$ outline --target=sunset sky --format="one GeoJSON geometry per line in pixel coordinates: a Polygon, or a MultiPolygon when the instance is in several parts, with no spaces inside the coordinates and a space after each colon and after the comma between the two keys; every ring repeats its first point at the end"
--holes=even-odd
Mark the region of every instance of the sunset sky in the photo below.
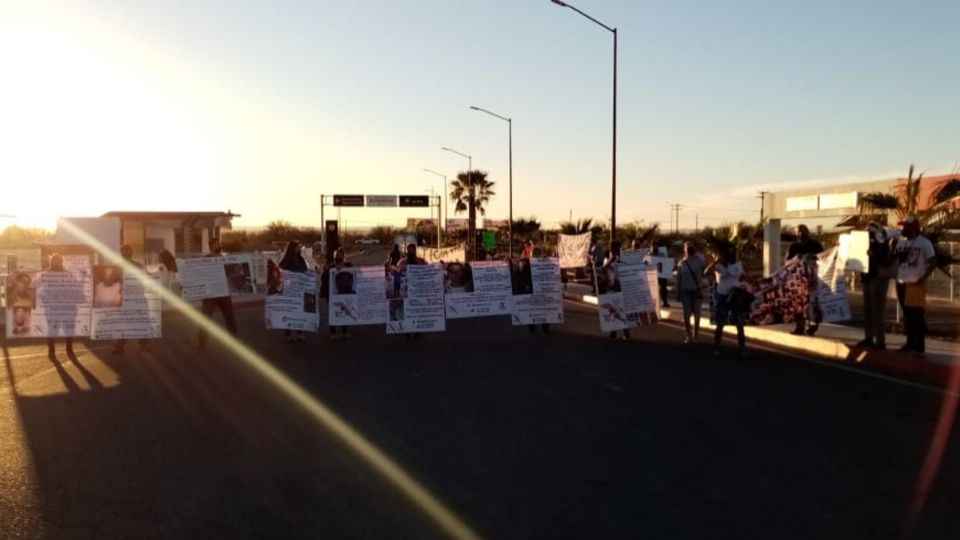
{"type": "MultiPolygon", "coordinates": [[[[507,124],[468,108],[472,104],[514,118],[514,212],[552,225],[570,216],[609,219],[612,35],[573,12],[545,0],[301,2],[167,2],[0,2],[0,180],[0,214],[17,215],[0,223],[52,226],[56,216],[90,216],[113,210],[231,210],[244,216],[234,224],[253,227],[277,219],[318,226],[320,193],[419,194],[441,189],[442,180],[421,170],[429,167],[453,176],[467,161],[439,148],[447,146],[473,155],[473,167],[486,170],[499,189],[487,217],[507,217],[507,124]]],[[[929,172],[950,172],[960,155],[960,82],[956,38],[960,1],[615,1],[579,0],[575,6],[620,31],[618,221],[668,222],[669,202],[684,205],[680,226],[757,218],[759,189],[833,179],[873,179],[905,174],[910,162],[929,172]]],[[[346,226],[367,226],[427,212],[344,210],[346,226]]]]}

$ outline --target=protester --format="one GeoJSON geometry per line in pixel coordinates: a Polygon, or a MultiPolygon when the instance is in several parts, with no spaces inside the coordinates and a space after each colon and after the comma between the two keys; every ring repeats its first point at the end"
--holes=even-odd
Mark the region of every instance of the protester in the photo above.
{"type": "Polygon", "coordinates": [[[528,240],[524,242],[521,255],[521,258],[525,258],[528,259],[533,256],[534,246],[534,242],[528,239],[528,240]]]}
{"type": "MultiPolygon", "coordinates": [[[[532,270],[529,258],[524,258],[517,261],[516,266],[511,265],[513,294],[533,294],[533,281],[532,270]]],[[[532,258],[538,258],[542,256],[540,248],[533,247],[532,258]]],[[[527,329],[531,335],[536,334],[537,324],[530,324],[527,329]]],[[[540,326],[543,332],[547,334],[550,333],[550,328],[548,323],[542,323],[540,326]]]]}
{"type": "Polygon", "coordinates": [[[867,272],[861,272],[861,282],[863,286],[864,315],[865,319],[865,338],[856,345],[880,349],[885,349],[885,316],[887,296],[890,278],[896,276],[897,269],[896,260],[892,255],[888,235],[884,227],[876,222],[871,222],[868,226],[869,240],[867,272]]]}
{"type": "MultiPolygon", "coordinates": [[[[50,255],[48,269],[49,272],[68,272],[64,267],[64,262],[61,255],[55,253],[50,255]]],[[[56,332],[61,323],[51,319],[48,314],[47,323],[47,334],[56,332]]],[[[48,337],[47,341],[48,347],[48,356],[51,360],[55,358],[55,337],[48,337]]],[[[65,339],[67,356],[74,356],[73,345],[73,338],[70,336],[66,336],[65,339]]],[[[61,313],[64,317],[64,319],[68,318],[66,313],[61,313]]]]}
{"type": "Polygon", "coordinates": [[[925,312],[926,280],[936,268],[936,256],[934,247],[930,240],[920,234],[920,225],[916,215],[911,215],[899,223],[902,227],[902,235],[896,246],[896,253],[899,263],[896,288],[898,300],[904,313],[904,328],[908,341],[899,351],[912,352],[918,356],[924,356],[926,327],[925,312]]]}
{"type": "Polygon", "coordinates": [[[706,288],[703,277],[706,265],[706,261],[693,242],[687,240],[684,244],[684,256],[675,272],[679,299],[682,304],[685,333],[684,344],[695,343],[699,333],[701,313],[704,293],[706,288]],[[693,316],[693,325],[689,322],[693,316]]]}
{"type": "MultiPolygon", "coordinates": [[[[812,261],[814,256],[822,252],[823,248],[822,244],[810,236],[809,228],[804,224],[800,224],[797,228],[797,241],[791,244],[788,250],[787,261],[791,260],[797,257],[802,257],[805,262],[812,261]]],[[[810,300],[807,313],[798,315],[795,319],[795,328],[791,333],[795,335],[805,335],[813,336],[819,328],[819,323],[822,316],[816,308],[815,296],[817,287],[813,286],[810,292],[810,300]],[[812,319],[812,323],[807,318],[812,319]]]]}
{"type": "MultiPolygon", "coordinates": [[[[657,280],[661,306],[668,309],[670,307],[668,299],[668,280],[658,276],[657,280]]],[[[668,256],[668,247],[659,241],[655,240],[651,242],[651,256],[659,256],[663,257],[668,256]]]]}
{"type": "MultiPolygon", "coordinates": [[[[310,268],[302,255],[302,246],[298,241],[291,240],[286,245],[284,254],[281,259],[278,265],[280,269],[285,272],[306,273],[310,268]]],[[[297,330],[295,337],[292,333],[290,329],[284,329],[286,342],[301,341],[306,341],[302,330],[297,330]]]]}
{"type": "MultiPolygon", "coordinates": [[[[616,267],[620,260],[621,250],[622,243],[618,240],[614,240],[611,244],[610,252],[602,268],[606,283],[611,287],[619,281],[616,278],[616,267]]],[[[629,329],[623,329],[621,339],[626,341],[630,339],[630,334],[629,329]]],[[[617,331],[611,331],[609,335],[611,339],[617,339],[617,331]]],[[[619,283],[616,289],[619,290],[619,283]]]]}
{"type": "MultiPolygon", "coordinates": [[[[591,277],[600,268],[602,267],[606,254],[606,253],[602,245],[596,237],[597,236],[591,236],[589,249],[588,250],[588,267],[591,277]]],[[[597,285],[599,281],[599,276],[595,276],[592,284],[593,290],[593,294],[598,294],[597,285]]]]}
{"type": "MultiPolygon", "coordinates": [[[[407,246],[406,257],[402,260],[400,262],[397,267],[400,274],[405,274],[407,266],[414,265],[422,265],[427,264],[425,260],[417,255],[417,245],[412,243],[407,246]]],[[[420,339],[421,335],[418,331],[412,334],[406,333],[404,335],[406,340],[413,339],[420,339]]]]}
{"type": "Polygon", "coordinates": [[[747,357],[744,328],[745,314],[737,311],[731,301],[736,290],[742,291],[740,284],[747,279],[741,263],[737,262],[735,247],[728,246],[720,249],[717,257],[705,270],[705,275],[714,274],[717,285],[715,301],[716,323],[714,338],[714,356],[722,356],[721,342],[724,326],[731,321],[736,325],[739,353],[742,359],[747,357]]]}
{"type": "Polygon", "coordinates": [[[396,266],[403,258],[403,254],[401,251],[399,244],[394,244],[393,247],[388,256],[388,258],[385,264],[392,266],[396,266]]]}
{"type": "MultiPolygon", "coordinates": [[[[133,260],[133,248],[129,245],[122,245],[120,251],[121,256],[128,267],[134,268],[143,271],[144,266],[140,263],[133,260]]],[[[114,341],[111,351],[115,354],[121,353],[124,351],[126,340],[125,338],[121,338],[114,341]]],[[[148,339],[142,338],[138,338],[137,342],[139,347],[142,351],[150,351],[150,343],[148,339]]]]}
{"type": "MultiPolygon", "coordinates": [[[[351,263],[345,261],[345,250],[341,247],[336,249],[334,253],[333,262],[325,265],[321,278],[321,296],[329,301],[331,296],[331,285],[330,278],[331,270],[339,270],[349,267],[353,267],[351,263]]],[[[343,339],[350,339],[349,326],[340,326],[338,327],[328,323],[330,336],[331,341],[338,339],[337,332],[338,328],[343,339]]]]}
{"type": "MultiPolygon", "coordinates": [[[[214,311],[219,309],[224,318],[225,324],[229,332],[235,336],[238,334],[234,310],[231,297],[229,295],[225,296],[203,299],[201,305],[202,312],[208,319],[213,320],[214,311]]],[[[211,257],[223,256],[221,244],[219,239],[214,238],[209,241],[210,252],[204,256],[211,257]]],[[[208,336],[208,332],[201,326],[198,332],[198,348],[202,350],[206,347],[208,336]]]]}

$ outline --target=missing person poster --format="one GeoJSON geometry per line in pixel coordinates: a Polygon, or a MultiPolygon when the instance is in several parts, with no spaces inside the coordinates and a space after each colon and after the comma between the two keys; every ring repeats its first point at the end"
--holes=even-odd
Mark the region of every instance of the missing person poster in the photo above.
{"type": "Polygon", "coordinates": [[[429,265],[406,265],[402,273],[400,290],[388,300],[386,329],[388,334],[431,332],[445,331],[445,321],[443,291],[443,270],[439,265],[431,264],[429,265]]]}
{"type": "Polygon", "coordinates": [[[33,315],[37,308],[37,287],[39,272],[14,271],[6,277],[6,318],[5,325],[7,338],[19,338],[32,337],[34,330],[33,315]]]}
{"type": "Polygon", "coordinates": [[[106,340],[124,338],[160,338],[162,334],[161,321],[161,298],[155,288],[151,287],[142,280],[159,280],[159,275],[150,275],[146,273],[122,272],[120,267],[110,265],[94,266],[94,297],[91,315],[91,337],[95,340],[106,340]]]}
{"type": "Polygon", "coordinates": [[[651,266],[621,263],[608,266],[599,270],[605,274],[597,304],[601,332],[610,332],[652,323],[658,320],[657,312],[658,300],[657,270],[651,266]]]}
{"type": "Polygon", "coordinates": [[[197,300],[235,295],[250,295],[256,293],[252,273],[252,263],[250,255],[224,255],[224,256],[177,259],[178,273],[182,288],[182,294],[185,300],[197,300]]]}
{"type": "Polygon", "coordinates": [[[657,268],[659,278],[664,279],[672,280],[675,266],[675,261],[673,258],[665,256],[648,256],[646,260],[647,263],[657,268]]]}
{"type": "Polygon", "coordinates": [[[839,260],[837,247],[825,251],[818,255],[817,274],[817,286],[815,302],[815,306],[822,314],[822,322],[836,322],[851,319],[851,312],[847,296],[847,286],[845,277],[843,273],[843,261],[839,260]]]}
{"type": "Polygon", "coordinates": [[[345,267],[341,269],[331,268],[330,273],[329,325],[334,326],[379,325],[386,324],[386,310],[385,279],[389,288],[393,286],[392,276],[386,276],[384,266],[365,266],[363,267],[345,267]]]}
{"type": "Polygon", "coordinates": [[[475,261],[471,263],[450,263],[446,265],[444,285],[445,292],[444,297],[446,318],[452,319],[510,314],[511,282],[509,264],[505,261],[475,261]]]}
{"type": "Polygon", "coordinates": [[[512,276],[511,310],[513,325],[548,324],[560,324],[564,322],[563,301],[559,258],[531,258],[518,260],[512,276]]]}
{"type": "Polygon", "coordinates": [[[92,296],[92,287],[90,267],[82,268],[75,268],[75,271],[44,271],[39,274],[36,287],[36,308],[31,315],[31,337],[81,337],[90,335],[92,296]]]}
{"type": "Polygon", "coordinates": [[[265,325],[267,329],[278,329],[316,332],[319,327],[319,318],[317,296],[317,276],[315,272],[285,272],[269,261],[267,265],[269,270],[268,279],[268,293],[265,299],[265,325]]]}

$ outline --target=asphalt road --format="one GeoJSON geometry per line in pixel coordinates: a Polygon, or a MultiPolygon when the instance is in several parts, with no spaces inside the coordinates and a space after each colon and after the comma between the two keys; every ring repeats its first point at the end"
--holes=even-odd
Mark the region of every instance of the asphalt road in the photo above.
{"type": "MultiPolygon", "coordinates": [[[[598,333],[595,312],[567,303],[568,323],[547,335],[511,327],[507,318],[452,321],[448,332],[409,342],[373,327],[355,329],[349,341],[329,341],[323,333],[295,345],[263,329],[259,309],[238,310],[242,338],[272,364],[358,429],[485,538],[900,538],[943,401],[943,394],[807,362],[779,353],[756,350],[750,360],[711,357],[709,345],[682,346],[680,331],[666,324],[635,332],[632,343],[614,342],[598,333]]],[[[165,336],[147,354],[131,343],[123,356],[111,355],[103,343],[79,343],[75,359],[48,360],[44,345],[5,342],[0,380],[0,538],[442,538],[434,524],[286,395],[221,345],[198,354],[192,327],[181,315],[165,318],[165,336]]],[[[960,430],[952,426],[942,464],[911,538],[960,538],[960,430]]]]}

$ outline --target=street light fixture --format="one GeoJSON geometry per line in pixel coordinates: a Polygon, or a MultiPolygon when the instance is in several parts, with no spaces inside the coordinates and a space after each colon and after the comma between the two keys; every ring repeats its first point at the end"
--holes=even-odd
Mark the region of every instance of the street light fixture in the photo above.
{"type": "MultiPolygon", "coordinates": [[[[441,192],[444,202],[444,213],[445,219],[449,219],[449,213],[447,191],[449,187],[447,183],[448,176],[431,169],[423,168],[423,171],[439,176],[443,178],[443,188],[441,192]]],[[[438,231],[442,228],[441,225],[446,225],[442,218],[438,218],[438,231]]],[[[438,215],[439,213],[439,205],[438,207],[438,215]]]]}
{"type": "MultiPolygon", "coordinates": [[[[473,247],[472,247],[475,241],[475,222],[468,221],[468,239],[466,243],[466,251],[468,255],[468,259],[472,259],[472,255],[474,251],[473,247]]],[[[473,191],[472,182],[472,156],[471,156],[448,147],[442,147],[441,150],[450,152],[466,158],[468,159],[468,174],[467,178],[471,191],[473,191]]]]}
{"type": "Polygon", "coordinates": [[[611,244],[614,239],[616,232],[616,190],[617,152],[616,148],[617,130],[617,28],[608,26],[573,6],[561,0],[551,0],[551,2],[559,6],[569,8],[605,29],[613,34],[613,104],[612,109],[613,113],[612,142],[612,196],[610,238],[611,244]]]}
{"type": "Polygon", "coordinates": [[[502,116],[489,110],[474,106],[470,106],[470,109],[477,111],[482,112],[505,121],[508,123],[508,129],[509,181],[508,195],[509,203],[509,226],[508,233],[509,237],[508,244],[508,249],[509,257],[513,258],[513,231],[512,233],[513,221],[512,188],[512,118],[502,116]]]}

